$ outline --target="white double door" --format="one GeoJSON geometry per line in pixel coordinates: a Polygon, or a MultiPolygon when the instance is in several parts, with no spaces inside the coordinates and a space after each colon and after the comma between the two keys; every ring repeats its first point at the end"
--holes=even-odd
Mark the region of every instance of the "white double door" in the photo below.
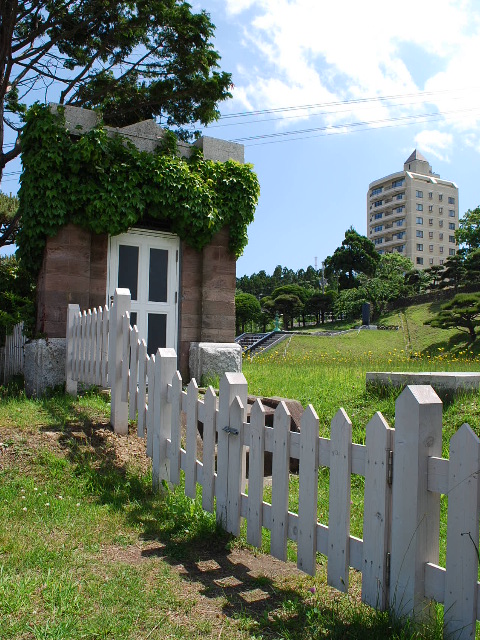
{"type": "Polygon", "coordinates": [[[110,238],[109,243],[107,294],[111,301],[116,287],[129,289],[131,294],[131,325],[136,324],[141,338],[146,340],[148,354],[156,353],[157,349],[167,347],[177,348],[178,304],[178,262],[179,242],[178,237],[166,234],[141,230],[134,230],[110,238]]]}

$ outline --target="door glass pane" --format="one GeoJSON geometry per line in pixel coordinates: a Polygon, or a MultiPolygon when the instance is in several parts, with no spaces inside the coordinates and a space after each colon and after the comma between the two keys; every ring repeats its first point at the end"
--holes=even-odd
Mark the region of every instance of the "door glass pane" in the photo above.
{"type": "Polygon", "coordinates": [[[158,348],[166,348],[166,322],[167,318],[166,314],[162,314],[148,313],[148,325],[147,348],[148,354],[155,354],[158,348]]]}
{"type": "Polygon", "coordinates": [[[131,312],[130,313],[130,326],[132,327],[137,324],[137,312],[133,311],[131,312]]]}
{"type": "Polygon", "coordinates": [[[137,300],[138,267],[139,246],[119,245],[118,285],[119,288],[126,288],[130,290],[132,300],[137,300]]]}
{"type": "Polygon", "coordinates": [[[148,300],[152,302],[167,302],[167,283],[168,261],[168,250],[151,248],[150,250],[149,273],[149,293],[148,300]]]}

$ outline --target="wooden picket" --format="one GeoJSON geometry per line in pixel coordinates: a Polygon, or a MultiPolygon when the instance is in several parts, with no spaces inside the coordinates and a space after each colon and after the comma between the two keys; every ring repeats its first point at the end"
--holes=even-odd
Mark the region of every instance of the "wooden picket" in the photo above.
{"type": "Polygon", "coordinates": [[[318,417],[310,405],[302,416],[300,434],[290,431],[290,415],[284,402],[275,410],[273,428],[265,426],[265,411],[260,400],[255,402],[247,419],[247,383],[242,373],[227,373],[222,377],[218,399],[212,387],[201,397],[195,380],[191,380],[184,392],[173,349],[159,349],[155,355],[148,356],[146,345],[130,325],[126,293],[116,296],[118,306],[88,314],[77,309],[68,322],[67,374],[80,381],[100,380],[117,389],[116,400],[119,432],[125,432],[127,418],[138,416],[138,435],[146,437],[147,454],[151,457],[154,486],[160,489],[164,480],[177,485],[184,471],[186,494],[194,499],[201,485],[203,509],[216,513],[217,520],[230,532],[238,536],[242,517],[247,519],[247,542],[260,548],[263,528],[271,531],[271,554],[285,561],[288,539],[297,543],[297,567],[315,576],[317,552],[327,556],[327,583],[346,592],[351,567],[362,573],[362,601],[380,609],[393,608],[398,615],[421,617],[428,612],[430,598],[444,605],[445,636],[474,639],[476,622],[480,617],[480,585],[477,581],[480,501],[480,441],[467,424],[462,426],[450,441],[450,459],[441,458],[442,404],[430,386],[408,386],[396,401],[396,429],[391,429],[381,414],[376,413],[366,427],[365,445],[352,443],[352,423],[343,408],[332,418],[330,438],[319,437],[318,417]],[[350,488],[352,474],[365,477],[363,540],[350,535],[350,488]],[[320,466],[330,468],[328,525],[319,521],[317,507],[320,466]],[[446,567],[438,566],[440,494],[448,495],[448,514],[446,567]],[[299,485],[298,514],[288,511],[290,458],[299,460],[299,485]],[[273,453],[271,505],[264,500],[264,453],[273,453]],[[203,459],[198,461],[197,424],[203,423],[203,459]],[[247,448],[249,453],[248,492],[245,461],[247,448]],[[117,351],[112,347],[112,326],[117,351]]]}
{"type": "Polygon", "coordinates": [[[15,375],[23,373],[24,367],[24,347],[26,339],[23,333],[24,323],[20,322],[13,327],[11,334],[7,335],[5,339],[5,344],[3,352],[3,356],[4,360],[3,365],[3,384],[5,384],[15,375]]]}

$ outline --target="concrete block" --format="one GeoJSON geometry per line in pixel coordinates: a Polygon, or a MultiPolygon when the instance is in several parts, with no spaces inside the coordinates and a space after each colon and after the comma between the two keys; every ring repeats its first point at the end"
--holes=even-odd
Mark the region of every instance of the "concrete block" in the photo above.
{"type": "Polygon", "coordinates": [[[51,338],[47,340],[43,339],[32,340],[26,343],[24,348],[25,356],[24,372],[25,382],[25,392],[28,397],[39,397],[45,394],[48,388],[52,388],[65,383],[66,349],[66,338],[51,338]]]}
{"type": "Polygon", "coordinates": [[[216,375],[220,376],[227,372],[241,372],[242,366],[242,348],[236,343],[192,342],[190,346],[189,359],[190,377],[195,378],[199,383],[203,376],[216,375]]]}
{"type": "MultiPolygon", "coordinates": [[[[94,111],[78,107],[68,106],[64,106],[65,124],[67,130],[72,133],[82,133],[87,132],[94,128],[100,120],[100,116],[94,111]]],[[[57,113],[59,105],[51,102],[50,108],[53,113],[57,113]]]]}
{"type": "Polygon", "coordinates": [[[205,159],[223,162],[231,159],[243,164],[244,162],[244,146],[240,144],[235,143],[207,136],[203,136],[196,141],[195,145],[202,149],[205,159]]]}

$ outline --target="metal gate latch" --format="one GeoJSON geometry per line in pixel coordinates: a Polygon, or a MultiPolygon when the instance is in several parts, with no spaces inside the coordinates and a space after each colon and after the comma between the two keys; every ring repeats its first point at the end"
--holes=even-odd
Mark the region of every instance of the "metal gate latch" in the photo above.
{"type": "Polygon", "coordinates": [[[228,426],[223,427],[223,431],[224,431],[229,435],[239,435],[239,430],[234,428],[227,425],[228,426]]]}

